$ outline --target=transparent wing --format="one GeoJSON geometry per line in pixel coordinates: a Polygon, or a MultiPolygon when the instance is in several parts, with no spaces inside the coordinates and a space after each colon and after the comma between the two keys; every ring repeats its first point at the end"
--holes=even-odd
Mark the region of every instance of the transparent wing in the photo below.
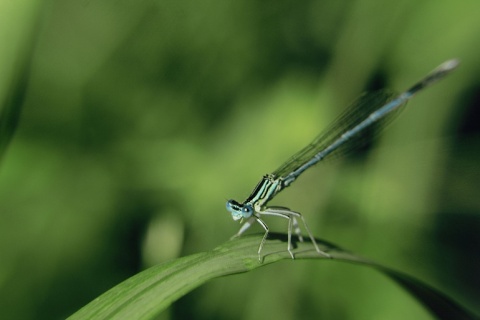
{"type": "MultiPolygon", "coordinates": [[[[285,163],[272,173],[277,178],[284,177],[293,172],[312,159],[317,154],[331,145],[336,141],[346,132],[354,128],[376,111],[391,100],[395,95],[391,92],[385,90],[381,90],[361,95],[324,131],[318,136],[307,146],[295,154],[285,163]]],[[[378,132],[383,127],[392,120],[395,114],[402,110],[405,104],[400,106],[354,136],[327,155],[329,157],[363,146],[366,141],[366,137],[378,132]]]]}

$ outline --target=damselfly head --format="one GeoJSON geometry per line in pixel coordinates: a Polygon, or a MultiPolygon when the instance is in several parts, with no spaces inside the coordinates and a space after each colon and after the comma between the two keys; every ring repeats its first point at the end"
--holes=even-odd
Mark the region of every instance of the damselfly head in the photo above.
{"type": "Polygon", "coordinates": [[[232,217],[234,220],[238,220],[251,217],[253,214],[254,210],[252,206],[248,204],[241,204],[236,201],[231,199],[227,201],[226,205],[226,209],[231,213],[232,217]]]}

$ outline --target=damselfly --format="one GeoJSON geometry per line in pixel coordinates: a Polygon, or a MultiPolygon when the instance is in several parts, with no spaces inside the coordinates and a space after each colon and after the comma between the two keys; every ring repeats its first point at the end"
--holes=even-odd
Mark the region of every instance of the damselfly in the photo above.
{"type": "Polygon", "coordinates": [[[258,257],[261,262],[261,253],[269,232],[267,224],[261,219],[262,215],[278,216],[288,220],[288,244],[287,249],[294,260],[291,238],[293,228],[300,241],[303,241],[297,219],[301,219],[304,226],[317,252],[329,258],[329,254],[320,250],[302,215],[285,207],[267,206],[268,202],[281,191],[287,187],[307,169],[337,151],[348,142],[356,139],[364,133],[365,129],[376,123],[384,122],[392,114],[401,108],[419,91],[429,86],[444,77],[458,66],[459,61],[454,59],[443,63],[429,74],[406,91],[395,97],[383,91],[370,93],[363,95],[352,104],[325,132],[321,134],[311,143],[297,153],[273,173],[265,175],[255,188],[249,197],[242,203],[232,200],[227,200],[226,207],[234,220],[246,220],[234,237],[241,236],[253,223],[257,222],[266,230],[258,249],[258,257]]]}

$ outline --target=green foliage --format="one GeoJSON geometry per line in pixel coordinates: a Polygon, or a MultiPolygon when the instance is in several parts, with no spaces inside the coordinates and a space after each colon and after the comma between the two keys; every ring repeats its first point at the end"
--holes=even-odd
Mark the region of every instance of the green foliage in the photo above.
{"type": "MultiPolygon", "coordinates": [[[[225,243],[210,252],[203,252],[164,263],[148,269],[121,283],[96,299],[68,319],[155,319],[159,314],[180,297],[206,282],[215,278],[230,275],[251,271],[257,268],[285,259],[290,260],[290,256],[285,250],[287,235],[276,234],[271,236],[276,240],[269,240],[265,249],[265,255],[262,262],[258,261],[256,249],[263,235],[246,237],[225,243]]],[[[442,293],[413,278],[343,250],[330,244],[321,242],[321,249],[329,253],[332,260],[361,264],[377,269],[401,285],[419,300],[433,314],[439,319],[464,320],[478,318],[471,314],[442,293]]],[[[296,259],[311,259],[330,260],[317,253],[312,243],[298,242],[296,246],[296,259]]]]}
{"type": "MultiPolygon", "coordinates": [[[[458,58],[463,64],[454,74],[417,96],[371,147],[338,161],[323,163],[312,169],[276,198],[272,205],[286,206],[304,214],[313,233],[421,279],[479,313],[480,181],[480,144],[477,108],[479,75],[478,40],[480,2],[476,0],[399,0],[385,5],[385,1],[291,0],[270,1],[114,0],[0,1],[0,317],[7,319],[57,319],[67,317],[110,288],[150,267],[212,249],[233,235],[238,228],[224,208],[226,199],[244,200],[261,176],[273,170],[313,138],[363,91],[383,87],[402,91],[445,59],[458,58]]],[[[201,319],[360,319],[405,319],[405,309],[414,320],[432,317],[410,296],[369,269],[308,261],[273,265],[234,277],[224,277],[211,281],[177,300],[160,316],[164,319],[192,318],[201,319]]],[[[285,221],[269,220],[270,230],[285,231],[285,221]]]]}

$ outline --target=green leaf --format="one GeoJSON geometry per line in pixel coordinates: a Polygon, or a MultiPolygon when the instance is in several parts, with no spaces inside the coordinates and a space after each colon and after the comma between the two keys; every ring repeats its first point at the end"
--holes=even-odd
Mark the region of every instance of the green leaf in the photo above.
{"type": "Polygon", "coordinates": [[[0,159],[2,159],[10,142],[12,139],[20,118],[21,108],[25,96],[26,88],[26,72],[18,73],[18,78],[13,80],[6,97],[0,104],[0,159]]]}
{"type": "MultiPolygon", "coordinates": [[[[15,26],[20,30],[23,23],[28,30],[24,39],[17,39],[21,44],[15,43],[12,50],[16,50],[12,62],[8,58],[8,53],[3,59],[14,66],[12,74],[8,73],[1,75],[9,78],[4,80],[6,89],[0,88],[0,160],[2,160],[7,149],[16,131],[20,118],[22,107],[26,96],[31,69],[32,60],[37,39],[38,29],[35,22],[32,23],[31,18],[34,22],[37,17],[37,4],[33,2],[23,8],[26,11],[19,14],[21,16],[26,15],[25,20],[12,20],[15,26]]],[[[3,84],[3,79],[0,79],[0,84],[3,84]]],[[[8,69],[3,67],[1,71],[5,73],[3,69],[8,69]]],[[[12,25],[9,29],[15,29],[12,25]]],[[[0,63],[5,63],[5,61],[0,61],[0,63]]],[[[22,38],[18,34],[17,37],[22,38]]]]}
{"type": "MultiPolygon", "coordinates": [[[[128,279],[105,293],[72,315],[69,319],[152,319],[179,298],[207,281],[218,277],[246,272],[285,259],[292,259],[286,250],[286,234],[270,234],[264,249],[263,263],[258,260],[257,249],[262,235],[253,235],[244,237],[227,242],[211,251],[195,254],[158,265],[144,271],[128,279]]],[[[324,241],[318,241],[320,248],[330,254],[333,260],[351,262],[372,267],[386,275],[398,283],[414,296],[434,315],[440,319],[479,319],[442,293],[423,283],[411,277],[375,263],[341,249],[324,241]]],[[[318,254],[310,242],[296,242],[295,259],[329,259],[318,254]]]]}

